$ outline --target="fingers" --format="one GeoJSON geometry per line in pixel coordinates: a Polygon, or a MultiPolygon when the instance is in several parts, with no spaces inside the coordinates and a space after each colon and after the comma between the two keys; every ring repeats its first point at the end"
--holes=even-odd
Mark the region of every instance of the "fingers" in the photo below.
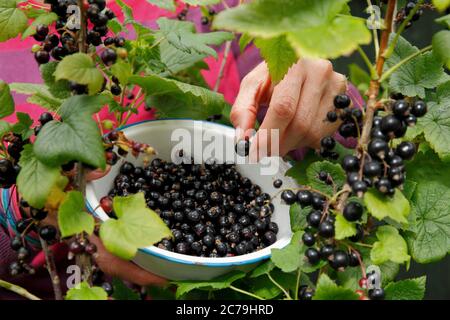
{"type": "Polygon", "coordinates": [[[119,258],[108,252],[98,237],[94,235],[92,235],[89,240],[96,245],[98,249],[96,258],[95,259],[101,270],[111,276],[120,278],[123,280],[142,286],[154,285],[163,286],[167,284],[167,280],[148,272],[129,261],[119,258]]]}
{"type": "Polygon", "coordinates": [[[292,121],[288,129],[282,137],[282,142],[280,146],[280,153],[284,155],[306,141],[311,133],[313,128],[317,125],[318,120],[316,116],[319,108],[321,107],[320,102],[323,94],[328,84],[329,79],[333,72],[332,66],[330,62],[326,60],[308,60],[304,59],[302,62],[303,69],[306,75],[307,75],[303,85],[297,109],[292,121]]]}
{"type": "Polygon", "coordinates": [[[277,148],[280,142],[279,139],[276,141],[271,141],[271,129],[277,129],[279,137],[283,137],[296,112],[298,105],[302,88],[305,73],[303,69],[302,63],[296,63],[288,72],[284,79],[275,87],[267,113],[264,120],[252,145],[253,149],[250,153],[254,156],[256,152],[259,158],[263,157],[266,155],[279,155],[278,148],[277,148]]]}
{"type": "Polygon", "coordinates": [[[261,63],[242,80],[240,90],[232,109],[230,116],[230,120],[236,128],[240,129],[241,135],[238,139],[245,137],[243,133],[249,129],[253,129],[255,125],[258,109],[262,99],[266,96],[267,91],[269,91],[271,82],[267,66],[265,63],[261,63]]]}
{"type": "Polygon", "coordinates": [[[338,129],[340,125],[341,121],[339,121],[332,123],[325,121],[327,113],[333,109],[333,102],[336,95],[344,93],[347,91],[347,78],[343,75],[338,73],[334,73],[330,80],[319,105],[321,106],[318,110],[317,119],[321,119],[323,121],[317,121],[317,125],[312,128],[311,132],[308,136],[308,140],[306,146],[317,149],[320,148],[320,142],[322,138],[328,136],[332,136],[338,129]]]}

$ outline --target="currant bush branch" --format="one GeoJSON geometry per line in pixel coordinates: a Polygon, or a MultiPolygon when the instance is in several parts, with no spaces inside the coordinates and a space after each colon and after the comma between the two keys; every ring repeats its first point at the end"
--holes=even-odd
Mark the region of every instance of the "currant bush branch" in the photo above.
{"type": "Polygon", "coordinates": [[[404,21],[402,23],[398,29],[391,43],[390,43],[388,48],[384,51],[382,49],[383,56],[387,59],[391,56],[394,51],[398,41],[401,35],[406,28],[413,17],[417,12],[423,4],[424,0],[418,0],[416,5],[411,11],[404,21]]]}
{"type": "Polygon", "coordinates": [[[40,241],[42,249],[44,253],[46,262],[46,267],[50,276],[53,289],[55,298],[55,300],[63,300],[59,275],[58,275],[55,263],[53,254],[49,248],[45,240],[43,240],[40,236],[40,241]]]}
{"type": "Polygon", "coordinates": [[[32,294],[28,291],[25,289],[21,287],[6,281],[0,279],[0,287],[15,293],[27,299],[32,300],[41,300],[40,298],[32,294]]]}

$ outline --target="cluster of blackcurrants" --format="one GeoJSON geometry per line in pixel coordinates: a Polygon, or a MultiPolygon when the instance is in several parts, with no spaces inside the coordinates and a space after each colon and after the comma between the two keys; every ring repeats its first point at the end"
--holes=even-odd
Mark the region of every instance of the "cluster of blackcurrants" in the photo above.
{"type": "Polygon", "coordinates": [[[28,261],[31,256],[31,251],[24,236],[31,233],[37,233],[42,240],[49,244],[55,243],[58,233],[57,229],[51,225],[41,225],[43,220],[47,217],[48,213],[45,209],[37,209],[30,206],[25,200],[21,199],[19,202],[19,208],[23,218],[16,223],[16,236],[11,239],[10,245],[13,250],[17,252],[17,261],[12,262],[9,267],[11,276],[14,276],[25,273],[34,274],[35,270],[28,264],[28,261]]]}
{"type": "MultiPolygon", "coordinates": [[[[213,161],[208,161],[204,164],[194,164],[191,159],[185,164],[176,164],[158,159],[154,159],[148,167],[137,167],[126,161],[121,167],[119,175],[115,178],[114,187],[110,192],[108,196],[101,199],[100,205],[110,216],[114,217],[111,199],[115,196],[123,196],[138,192],[144,192],[148,207],[155,210],[172,231],[173,240],[164,239],[156,245],[161,248],[183,254],[205,257],[227,257],[247,254],[269,246],[277,241],[278,225],[270,220],[274,209],[270,195],[262,192],[260,187],[252,183],[250,179],[242,176],[232,164],[218,164],[213,161]]],[[[183,158],[183,151],[178,155],[183,158]]]]}
{"type": "Polygon", "coordinates": [[[403,99],[399,99],[392,103],[391,108],[392,113],[382,116],[375,116],[371,133],[371,140],[368,145],[363,159],[350,155],[345,156],[342,162],[342,166],[347,174],[347,181],[356,195],[361,196],[372,186],[382,193],[391,196],[395,194],[395,188],[401,187],[405,180],[405,161],[412,159],[416,152],[416,145],[412,142],[406,141],[399,143],[396,147],[390,148],[390,140],[397,138],[402,138],[405,134],[409,126],[413,126],[417,123],[417,118],[425,115],[427,111],[427,105],[422,101],[409,102],[403,99]]]}
{"type": "MultiPolygon", "coordinates": [[[[209,24],[211,21],[211,17],[213,17],[216,13],[216,12],[213,8],[209,8],[208,11],[208,15],[202,15],[200,23],[205,26],[209,24]]],[[[178,20],[183,21],[185,21],[189,12],[189,5],[187,5],[177,16],[178,20]]]]}
{"type": "MultiPolygon", "coordinates": [[[[333,244],[335,233],[335,218],[332,214],[324,213],[324,208],[326,204],[325,197],[317,193],[307,190],[299,190],[296,195],[292,190],[284,190],[282,193],[282,198],[286,204],[290,205],[296,202],[303,208],[312,207],[312,208],[306,219],[307,223],[307,227],[302,237],[302,241],[308,248],[305,252],[305,256],[311,265],[316,265],[322,260],[327,260],[332,268],[338,270],[342,270],[349,266],[355,266],[359,265],[359,255],[356,251],[346,252],[335,247],[333,244]]],[[[344,210],[344,217],[350,221],[357,221],[362,217],[363,209],[359,203],[355,202],[350,202],[344,210]]],[[[362,239],[364,232],[362,226],[357,224],[357,234],[349,240],[356,242],[362,239]]]]}
{"type": "MultiPolygon", "coordinates": [[[[398,10],[397,15],[395,20],[398,25],[404,22],[404,21],[410,14],[417,4],[417,0],[409,0],[404,7],[398,10]]],[[[411,19],[406,26],[406,28],[408,28],[412,26],[413,22],[418,21],[421,17],[422,16],[424,11],[423,9],[424,5],[422,5],[412,17],[411,19]]]]}
{"type": "MultiPolygon", "coordinates": [[[[50,33],[49,26],[41,24],[36,26],[36,32],[33,36],[35,40],[41,42],[41,45],[37,45],[35,50],[35,59],[40,64],[48,63],[52,57],[58,61],[62,60],[65,56],[79,52],[79,38],[81,34],[79,26],[70,19],[74,13],[70,10],[70,6],[77,6],[77,0],[46,0],[45,2],[51,5],[51,11],[58,15],[58,19],[55,25],[56,33],[50,33]]],[[[122,37],[107,37],[108,31],[108,21],[115,18],[115,14],[110,9],[106,8],[106,0],[88,0],[89,5],[86,11],[87,17],[93,26],[90,30],[86,30],[86,44],[97,47],[103,44],[105,47],[100,54],[101,59],[106,66],[110,66],[117,61],[118,56],[124,58],[128,55],[127,51],[124,47],[126,40],[122,37]]],[[[70,90],[75,94],[83,94],[87,93],[87,86],[70,81],[70,90]]],[[[117,79],[114,79],[110,89],[112,94],[116,95],[120,95],[122,90],[117,79]]]]}

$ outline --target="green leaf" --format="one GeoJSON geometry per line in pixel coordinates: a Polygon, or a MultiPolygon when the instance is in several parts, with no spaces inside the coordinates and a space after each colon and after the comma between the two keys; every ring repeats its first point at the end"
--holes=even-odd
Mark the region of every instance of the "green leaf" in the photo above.
{"type": "Polygon", "coordinates": [[[12,128],[10,124],[11,123],[5,122],[7,121],[0,120],[0,140],[2,140],[3,136],[8,133],[11,132],[12,128]]]}
{"type": "Polygon", "coordinates": [[[54,111],[58,110],[62,103],[62,100],[54,97],[47,86],[42,84],[22,83],[11,83],[10,86],[11,90],[17,93],[29,95],[27,102],[39,105],[49,110],[54,111]]]}
{"type": "Polygon", "coordinates": [[[371,35],[363,19],[341,14],[348,0],[338,0],[334,1],[322,0],[300,0],[296,1],[282,0],[258,0],[223,11],[214,20],[214,27],[248,34],[255,37],[272,38],[284,35],[296,51],[298,56],[307,57],[335,58],[339,56],[348,54],[355,50],[359,45],[370,43],[371,35]]]}
{"type": "Polygon", "coordinates": [[[157,108],[160,117],[171,118],[181,118],[206,119],[209,115],[220,114],[226,104],[222,95],[201,87],[191,85],[181,82],[152,75],[145,77],[132,76],[129,80],[130,83],[139,85],[146,93],[146,95],[152,97],[152,105],[157,108]]]}
{"type": "Polygon", "coordinates": [[[386,297],[386,300],[421,300],[424,298],[426,286],[426,276],[417,278],[402,280],[397,282],[393,282],[389,284],[384,288],[386,297]]]}
{"type": "Polygon", "coordinates": [[[180,21],[164,18],[159,18],[157,22],[160,29],[156,33],[157,39],[158,41],[165,40],[171,45],[181,51],[191,54],[193,53],[203,55],[217,57],[217,52],[209,45],[217,45],[234,38],[233,34],[228,32],[195,33],[195,27],[191,22],[180,21]]]}
{"type": "Polygon", "coordinates": [[[95,222],[93,217],[85,211],[85,204],[83,196],[80,192],[76,191],[69,192],[59,208],[58,215],[58,224],[61,234],[63,238],[76,235],[86,231],[89,235],[93,233],[95,225],[95,222]]]}
{"type": "Polygon", "coordinates": [[[280,36],[275,38],[267,39],[260,38],[256,39],[255,44],[260,50],[262,56],[267,63],[272,80],[272,82],[277,83],[282,80],[287,73],[290,67],[298,60],[295,52],[289,43],[284,36],[280,36]]]}
{"type": "Polygon", "coordinates": [[[14,111],[14,102],[13,98],[11,94],[9,85],[4,82],[0,80],[0,118],[3,118],[10,115],[15,112],[14,111]]]}
{"type": "Polygon", "coordinates": [[[175,5],[174,0],[145,0],[149,3],[157,6],[163,9],[168,9],[166,10],[174,11],[176,10],[176,6],[175,5]]]}
{"type": "Polygon", "coordinates": [[[370,256],[372,261],[376,264],[381,264],[387,261],[391,261],[400,264],[405,262],[409,263],[410,257],[408,254],[408,248],[406,242],[395,227],[386,225],[378,228],[376,234],[378,241],[374,243],[371,252],[370,256]]]}
{"type": "Polygon", "coordinates": [[[47,25],[47,26],[58,20],[58,17],[56,13],[52,12],[45,12],[36,17],[36,18],[28,28],[23,32],[22,36],[22,40],[26,39],[26,38],[35,34],[36,32],[36,26],[41,25],[47,25]]]}
{"type": "Polygon", "coordinates": [[[227,274],[208,281],[177,281],[173,282],[178,286],[176,293],[176,298],[178,299],[187,293],[195,289],[219,290],[228,288],[236,281],[245,277],[247,275],[241,271],[233,271],[227,274]]]}
{"type": "Polygon", "coordinates": [[[374,189],[370,189],[364,196],[364,202],[370,214],[379,220],[382,220],[387,217],[392,219],[397,222],[404,224],[407,224],[408,222],[407,218],[410,212],[410,205],[408,201],[404,196],[401,191],[397,189],[393,197],[389,197],[382,194],[374,189]]]}
{"type": "Polygon", "coordinates": [[[327,274],[322,274],[319,278],[317,285],[315,294],[312,300],[358,300],[358,295],[352,290],[339,286],[329,278],[327,274]]]}
{"type": "Polygon", "coordinates": [[[66,80],[62,80],[56,81],[54,74],[59,63],[55,61],[51,61],[50,63],[44,64],[40,66],[41,75],[48,89],[52,96],[59,99],[65,99],[71,96],[71,93],[69,87],[69,82],[66,80]]]}
{"type": "Polygon", "coordinates": [[[450,208],[448,205],[448,200],[450,196],[450,189],[437,182],[432,181],[428,182],[424,181],[419,183],[411,200],[412,204],[412,212],[415,219],[415,225],[414,232],[406,234],[411,254],[414,260],[421,263],[429,263],[441,260],[450,250],[450,208]]]}
{"type": "Polygon", "coordinates": [[[282,249],[271,249],[271,261],[279,268],[284,272],[292,272],[296,270],[300,267],[302,258],[301,255],[301,239],[303,232],[298,230],[292,237],[291,241],[289,245],[282,249]]]}
{"type": "Polygon", "coordinates": [[[280,269],[284,272],[291,272],[295,271],[299,268],[306,273],[310,273],[316,270],[325,265],[326,265],[326,261],[322,261],[318,264],[313,266],[308,263],[304,255],[307,248],[302,242],[303,231],[297,231],[292,237],[290,244],[282,249],[271,249],[271,261],[280,269]]]}
{"type": "Polygon", "coordinates": [[[354,236],[357,232],[355,223],[347,221],[342,214],[336,214],[335,227],[335,238],[338,240],[342,240],[346,238],[354,236]]]}
{"type": "Polygon", "coordinates": [[[52,188],[60,177],[60,169],[57,167],[51,167],[43,163],[36,158],[33,148],[33,145],[29,144],[24,147],[24,149],[21,154],[19,163],[21,169],[17,178],[17,186],[23,198],[33,207],[39,209],[43,208],[50,193],[52,188]]]}
{"type": "Polygon", "coordinates": [[[123,281],[118,278],[113,278],[112,282],[114,290],[113,293],[112,297],[116,300],[140,300],[140,294],[126,286],[123,281]]]}
{"type": "Polygon", "coordinates": [[[89,94],[94,95],[92,94],[98,93],[101,89],[105,80],[101,72],[96,67],[95,63],[89,55],[82,53],[75,53],[64,58],[58,65],[54,74],[56,80],[60,80],[63,79],[73,81],[80,84],[88,86],[89,90],[89,94]]]}
{"type": "Polygon", "coordinates": [[[334,192],[333,186],[328,185],[327,183],[319,180],[318,177],[321,171],[327,172],[331,177],[335,187],[338,191],[345,184],[346,178],[345,172],[339,164],[334,164],[328,161],[322,161],[320,162],[316,162],[310,165],[307,170],[306,173],[308,180],[308,185],[314,189],[322,192],[332,196],[334,192]]]}
{"type": "Polygon", "coordinates": [[[99,111],[110,99],[104,96],[93,96],[79,95],[67,99],[61,107],[60,112],[62,122],[56,121],[52,121],[43,127],[35,142],[35,152],[38,159],[47,164],[54,166],[62,165],[71,161],[76,160],[98,168],[104,168],[106,163],[102,139],[99,128],[91,116],[99,111]]]}
{"type": "Polygon", "coordinates": [[[450,0],[433,0],[433,4],[439,11],[443,11],[447,9],[450,5],[450,0]]]}
{"type": "Polygon", "coordinates": [[[298,203],[294,203],[294,204],[290,206],[290,220],[291,230],[294,232],[300,231],[305,229],[307,225],[306,217],[311,210],[311,207],[302,208],[298,203]]]}
{"type": "Polygon", "coordinates": [[[367,72],[359,66],[356,64],[350,64],[349,67],[349,74],[350,82],[355,85],[362,94],[364,94],[368,89],[371,78],[368,72],[367,72]]]}
{"type": "Polygon", "coordinates": [[[420,133],[419,134],[423,132],[426,140],[430,145],[439,155],[442,160],[450,160],[450,81],[439,86],[436,90],[436,94],[428,103],[429,112],[426,115],[418,120],[417,129],[420,133]]]}
{"type": "MultiPolygon", "coordinates": [[[[432,89],[441,84],[449,80],[449,76],[445,73],[441,62],[436,58],[432,52],[427,52],[420,55],[399,67],[391,76],[389,82],[389,86],[392,91],[398,92],[411,97],[417,96],[424,98],[426,89],[432,89]]],[[[420,51],[417,47],[411,45],[408,41],[401,37],[400,37],[396,47],[391,57],[386,62],[386,68],[392,67],[409,56],[420,51]]]]}
{"type": "Polygon", "coordinates": [[[106,248],[112,253],[124,259],[129,260],[133,258],[139,248],[150,246],[167,237],[171,237],[170,229],[167,226],[153,210],[147,208],[145,199],[143,193],[125,197],[115,197],[113,201],[113,206],[118,219],[109,219],[102,224],[100,230],[100,236],[106,248]]]}
{"type": "Polygon", "coordinates": [[[438,59],[443,63],[450,69],[450,31],[446,30],[444,30],[439,32],[434,35],[432,40],[433,52],[438,59]]]}
{"type": "Polygon", "coordinates": [[[125,3],[121,0],[116,0],[115,2],[119,5],[124,15],[124,19],[125,18],[123,23],[124,25],[129,24],[135,22],[133,15],[132,8],[125,3]]]}
{"type": "Polygon", "coordinates": [[[221,2],[221,0],[181,0],[185,3],[194,6],[202,6],[213,5],[217,4],[221,2]]]}
{"type": "Polygon", "coordinates": [[[106,291],[103,288],[99,287],[90,287],[88,283],[86,282],[82,282],[77,286],[68,290],[68,291],[65,298],[67,300],[107,300],[108,298],[106,291]]]}
{"type": "Polygon", "coordinates": [[[444,172],[450,172],[450,163],[442,162],[439,158],[436,153],[431,150],[425,153],[421,153],[417,154],[413,160],[406,164],[406,169],[408,173],[408,179],[419,184],[423,183],[432,182],[438,183],[442,185],[446,188],[450,189],[450,179],[447,178],[447,176],[442,174],[444,172]]]}
{"type": "Polygon", "coordinates": [[[124,86],[128,84],[128,80],[132,75],[132,66],[128,63],[122,60],[121,60],[117,62],[111,67],[111,71],[114,76],[116,76],[120,83],[120,84],[124,86]]]}
{"type": "Polygon", "coordinates": [[[310,165],[318,161],[322,160],[314,151],[310,150],[301,161],[297,161],[286,173],[286,176],[292,177],[300,185],[308,185],[308,179],[306,173],[306,172],[310,165]]]}
{"type": "Polygon", "coordinates": [[[115,34],[117,34],[123,31],[124,31],[124,29],[122,25],[118,19],[116,18],[112,19],[110,19],[107,24],[108,29],[109,29],[115,34]]]}
{"type": "Polygon", "coordinates": [[[239,42],[240,52],[243,53],[248,46],[254,39],[253,37],[245,33],[243,34],[242,34],[239,40],[239,42]]]}
{"type": "Polygon", "coordinates": [[[447,27],[448,28],[450,28],[450,14],[443,16],[438,18],[435,20],[436,22],[441,24],[447,27]]]}
{"type": "Polygon", "coordinates": [[[277,286],[266,276],[263,276],[256,279],[253,279],[250,284],[251,289],[250,291],[260,297],[264,299],[274,299],[282,293],[281,289],[277,286]]]}
{"type": "Polygon", "coordinates": [[[14,0],[0,0],[0,43],[10,39],[14,38],[26,29],[28,22],[26,15],[17,7],[19,2],[20,1],[14,0]]]}
{"type": "Polygon", "coordinates": [[[30,116],[26,113],[16,112],[16,116],[18,120],[12,127],[12,131],[17,134],[21,135],[23,139],[27,139],[30,138],[33,133],[34,133],[32,128],[31,130],[31,126],[33,125],[33,121],[30,116]]]}
{"type": "Polygon", "coordinates": [[[275,264],[270,260],[268,260],[268,261],[261,264],[254,269],[253,269],[249,275],[250,278],[256,278],[269,273],[275,268],[275,264]]]}

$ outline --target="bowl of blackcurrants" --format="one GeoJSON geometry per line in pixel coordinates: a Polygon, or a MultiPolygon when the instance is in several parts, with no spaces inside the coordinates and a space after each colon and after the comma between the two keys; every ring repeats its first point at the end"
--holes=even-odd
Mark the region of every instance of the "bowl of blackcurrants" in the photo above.
{"type": "Polygon", "coordinates": [[[148,271],[172,280],[208,280],[235,270],[248,271],[270,257],[272,249],[285,247],[291,240],[289,208],[281,199],[281,190],[298,188],[295,182],[284,174],[291,166],[280,158],[268,158],[258,163],[248,163],[247,158],[249,140],[235,144],[235,129],[218,123],[190,120],[154,120],[130,125],[121,129],[128,139],[149,145],[157,151],[156,155],[134,157],[131,153],[119,159],[106,176],[87,185],[87,206],[96,217],[103,221],[114,218],[114,212],[105,212],[103,202],[116,196],[124,196],[140,192],[144,193],[148,207],[156,212],[172,231],[173,238],[163,240],[153,246],[140,249],[133,261],[148,271]]]}

